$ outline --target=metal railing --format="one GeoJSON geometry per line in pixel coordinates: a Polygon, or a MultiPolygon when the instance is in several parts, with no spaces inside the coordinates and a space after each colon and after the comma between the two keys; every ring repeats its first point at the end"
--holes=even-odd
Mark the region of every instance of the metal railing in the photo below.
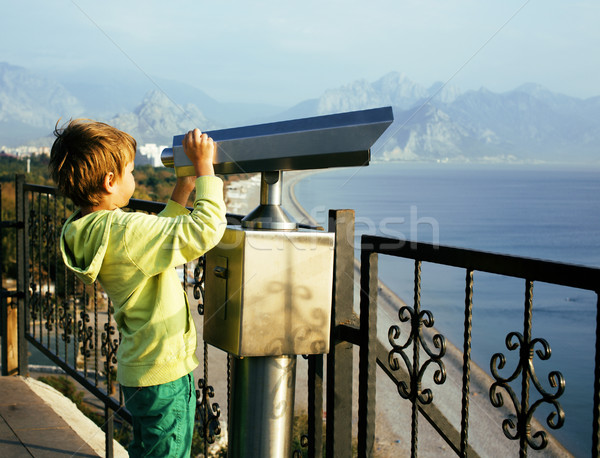
{"type": "MultiPolygon", "coordinates": [[[[374,445],[375,404],[374,382],[378,365],[396,384],[400,396],[411,402],[411,456],[417,456],[419,432],[418,424],[419,412],[430,422],[442,419],[435,428],[451,448],[460,456],[473,456],[477,454],[469,442],[471,354],[472,349],[474,272],[484,272],[496,275],[522,279],[525,283],[522,329],[510,332],[505,339],[507,350],[519,352],[514,364],[515,370],[507,376],[502,375],[507,359],[502,352],[494,353],[490,361],[491,383],[487,386],[491,408],[507,407],[508,416],[501,423],[506,439],[518,441],[519,456],[526,456],[529,449],[545,451],[549,444],[549,434],[538,425],[534,426],[534,415],[539,407],[545,404],[551,409],[546,422],[549,428],[556,430],[564,425],[566,415],[559,401],[565,390],[565,378],[561,372],[555,370],[548,373],[549,388],[545,387],[535,370],[534,355],[544,362],[550,358],[551,348],[545,338],[532,338],[533,282],[540,282],[588,290],[596,293],[596,310],[598,310],[598,293],[600,289],[600,269],[483,252],[367,235],[363,235],[361,241],[361,276],[360,327],[355,344],[360,346],[360,365],[358,447],[360,456],[368,455],[374,445]],[[440,385],[446,381],[446,339],[436,331],[426,338],[426,329],[433,326],[434,317],[430,311],[421,308],[421,269],[423,263],[432,263],[464,270],[465,275],[461,389],[460,430],[444,425],[443,415],[436,408],[432,388],[424,388],[424,373],[429,366],[433,367],[433,383],[440,385]],[[398,323],[390,327],[388,333],[389,347],[382,352],[377,336],[378,255],[406,258],[414,261],[414,306],[402,306],[398,312],[398,323]],[[404,342],[400,342],[400,322],[410,324],[404,342]],[[534,391],[536,400],[532,402],[534,391]]],[[[598,456],[599,382],[599,328],[596,322],[594,395],[590,402],[593,418],[591,444],[591,456],[598,456]]]]}
{"type": "MultiPolygon", "coordinates": [[[[473,275],[475,271],[520,278],[525,281],[525,304],[522,317],[523,329],[509,333],[506,339],[509,350],[519,350],[518,369],[508,378],[500,374],[506,358],[500,351],[491,357],[492,377],[488,389],[490,412],[504,403],[503,392],[511,400],[513,413],[499,423],[493,441],[518,441],[519,454],[525,457],[529,448],[546,450],[547,434],[530,418],[540,402],[551,405],[555,412],[548,424],[549,428],[560,428],[566,418],[559,401],[565,387],[565,377],[557,371],[550,372],[552,391],[542,388],[533,369],[534,352],[542,359],[549,358],[550,348],[544,339],[532,338],[532,286],[534,282],[545,282],[593,291],[597,294],[600,287],[600,269],[591,268],[364,235],[361,241],[360,284],[360,310],[355,307],[355,287],[354,212],[350,210],[330,211],[329,231],[336,233],[331,343],[329,355],[308,355],[307,401],[308,423],[295,456],[340,456],[376,456],[377,380],[382,375],[394,385],[398,404],[409,402],[411,411],[404,421],[409,425],[410,454],[417,457],[419,449],[419,418],[423,417],[457,456],[477,456],[481,453],[470,437],[472,351],[473,275]],[[440,404],[440,394],[425,386],[424,372],[433,371],[433,384],[443,385],[446,380],[447,342],[441,334],[430,330],[434,315],[420,306],[421,263],[439,264],[465,270],[463,331],[459,419],[458,425],[440,404]],[[414,260],[414,305],[399,307],[397,323],[384,330],[388,337],[387,341],[378,337],[378,259],[380,255],[414,260]],[[358,393],[353,390],[354,348],[358,348],[358,393]],[[530,392],[536,389],[542,398],[530,405],[530,392]],[[401,334],[406,335],[404,343],[398,342],[401,334]]],[[[2,230],[17,230],[17,291],[2,292],[3,318],[10,306],[18,310],[19,353],[12,369],[3,354],[4,373],[28,374],[28,343],[68,374],[104,405],[107,456],[112,456],[114,421],[131,422],[114,378],[119,340],[110,302],[98,285],[84,286],[63,266],[58,244],[61,226],[73,209],[68,201],[56,195],[54,188],[27,184],[21,175],[16,181],[17,221],[2,222],[2,230]]],[[[221,407],[213,402],[215,391],[209,383],[209,346],[199,338],[203,378],[198,381],[197,426],[206,450],[221,432],[221,407]]],[[[192,267],[184,267],[184,288],[190,289],[202,315],[204,266],[202,257],[192,267]],[[189,268],[193,268],[193,280],[188,281],[189,268]]],[[[600,377],[598,360],[600,340],[596,339],[594,383],[592,455],[598,456],[599,389],[600,377]]],[[[131,200],[130,210],[158,213],[165,205],[155,202],[131,200]]],[[[229,375],[229,357],[224,366],[210,368],[210,372],[229,375]]],[[[228,215],[229,224],[238,224],[242,216],[228,215]]],[[[3,327],[3,353],[6,331],[3,327]]]]}
{"type": "MultiPolygon", "coordinates": [[[[131,423],[131,417],[125,406],[122,392],[115,380],[117,361],[116,356],[119,340],[111,302],[97,282],[92,285],[85,285],[64,265],[59,248],[59,237],[63,223],[74,209],[69,200],[57,195],[53,187],[26,184],[23,176],[16,176],[16,221],[4,221],[1,226],[6,230],[17,229],[17,291],[2,291],[2,324],[6,325],[6,312],[18,308],[18,361],[8,361],[5,341],[8,333],[2,328],[3,375],[29,373],[29,348],[51,361],[104,405],[104,429],[106,433],[106,456],[113,456],[114,421],[131,423]]],[[[203,342],[204,366],[204,378],[198,380],[198,412],[197,425],[206,449],[219,432],[219,406],[211,402],[213,388],[206,383],[208,376],[208,346],[203,342]]],[[[189,281],[188,266],[183,266],[184,289],[191,289],[202,314],[203,257],[194,262],[193,284],[189,281]]],[[[127,209],[151,213],[159,213],[166,204],[132,199],[127,209]]],[[[241,216],[227,215],[229,224],[239,223],[241,216]]]]}

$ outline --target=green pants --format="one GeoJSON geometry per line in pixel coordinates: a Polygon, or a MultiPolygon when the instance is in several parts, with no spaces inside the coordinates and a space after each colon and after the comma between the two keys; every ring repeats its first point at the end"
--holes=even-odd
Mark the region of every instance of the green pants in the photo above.
{"type": "Polygon", "coordinates": [[[134,457],[189,457],[191,449],[196,405],[196,400],[193,373],[191,373],[179,379],[160,385],[145,387],[123,387],[126,406],[132,416],[134,437],[128,448],[129,456],[134,457]]]}

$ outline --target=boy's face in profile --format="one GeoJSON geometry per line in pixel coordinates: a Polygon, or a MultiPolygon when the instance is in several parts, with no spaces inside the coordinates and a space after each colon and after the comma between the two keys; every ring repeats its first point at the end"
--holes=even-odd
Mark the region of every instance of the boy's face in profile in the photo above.
{"type": "Polygon", "coordinates": [[[127,205],[135,190],[135,180],[133,176],[134,162],[132,161],[126,165],[120,177],[116,177],[115,181],[114,201],[117,205],[119,209],[127,205]]]}

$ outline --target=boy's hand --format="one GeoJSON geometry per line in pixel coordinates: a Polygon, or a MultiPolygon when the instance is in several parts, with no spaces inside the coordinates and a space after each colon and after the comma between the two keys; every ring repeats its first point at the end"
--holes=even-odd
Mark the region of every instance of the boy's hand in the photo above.
{"type": "Polygon", "coordinates": [[[196,128],[186,134],[182,142],[185,153],[191,161],[193,163],[197,176],[214,175],[213,163],[215,154],[215,145],[212,139],[205,133],[196,128]]]}

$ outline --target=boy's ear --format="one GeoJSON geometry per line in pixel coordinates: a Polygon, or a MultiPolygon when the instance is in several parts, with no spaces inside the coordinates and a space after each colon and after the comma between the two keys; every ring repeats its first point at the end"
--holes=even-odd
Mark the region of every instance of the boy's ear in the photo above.
{"type": "Polygon", "coordinates": [[[112,194],[114,190],[114,186],[116,181],[114,172],[110,172],[105,175],[103,185],[105,190],[108,194],[112,194]]]}

